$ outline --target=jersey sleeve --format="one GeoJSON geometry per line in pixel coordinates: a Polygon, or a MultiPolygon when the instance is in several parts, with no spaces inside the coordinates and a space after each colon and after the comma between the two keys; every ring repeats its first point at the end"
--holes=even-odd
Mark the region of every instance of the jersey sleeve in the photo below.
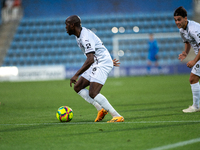
{"type": "Polygon", "coordinates": [[[190,33],[191,37],[195,39],[196,43],[200,44],[200,29],[196,28],[194,28],[194,29],[190,31],[190,33]]]}
{"type": "Polygon", "coordinates": [[[95,52],[95,43],[93,39],[90,39],[86,37],[87,38],[83,38],[82,40],[82,44],[85,49],[85,54],[92,53],[90,52],[95,52]]]}

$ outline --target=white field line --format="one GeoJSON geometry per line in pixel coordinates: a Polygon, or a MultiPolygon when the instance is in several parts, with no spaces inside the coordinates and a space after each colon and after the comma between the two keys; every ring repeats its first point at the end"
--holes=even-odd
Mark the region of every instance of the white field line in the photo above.
{"type": "Polygon", "coordinates": [[[176,143],[163,146],[150,149],[147,150],[166,150],[179,147],[191,144],[195,143],[200,142],[200,138],[195,138],[197,139],[193,139],[186,141],[184,141],[176,143]]]}
{"type": "MultiPolygon", "coordinates": [[[[92,124],[107,124],[107,122],[66,122],[66,123],[59,122],[57,123],[29,123],[31,124],[27,123],[28,124],[24,123],[20,124],[21,123],[15,124],[0,124],[0,126],[27,126],[42,125],[67,125],[65,124],[73,125],[77,125],[92,124]]],[[[151,124],[166,123],[197,123],[199,122],[200,124],[200,120],[192,121],[188,121],[188,120],[186,121],[144,121],[128,122],[118,122],[121,124],[151,124]]]]}

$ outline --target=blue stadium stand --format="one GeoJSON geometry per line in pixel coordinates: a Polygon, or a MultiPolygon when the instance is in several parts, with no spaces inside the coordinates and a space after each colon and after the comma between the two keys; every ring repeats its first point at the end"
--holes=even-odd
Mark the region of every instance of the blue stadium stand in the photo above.
{"type": "MultiPolygon", "coordinates": [[[[11,45],[3,62],[3,66],[30,66],[53,65],[64,65],[67,67],[80,67],[84,62],[86,58],[78,47],[74,36],[68,36],[65,29],[65,18],[41,18],[43,19],[33,18],[29,19],[23,18],[18,28],[11,45]]],[[[97,34],[112,55],[113,52],[112,37],[117,34],[127,34],[150,33],[158,33],[179,32],[175,24],[171,13],[166,13],[132,14],[126,14],[90,16],[82,16],[82,26],[89,28],[97,34]],[[114,33],[110,30],[114,27],[125,27],[125,32],[121,33],[120,32],[114,33]],[[139,32],[137,33],[132,30],[134,26],[139,26],[139,32]]],[[[119,49],[124,51],[124,55],[120,57],[121,66],[138,65],[146,65],[148,50],[147,40],[140,41],[134,40],[130,41],[126,40],[120,42],[119,49]]],[[[178,53],[181,52],[184,46],[180,38],[174,39],[158,39],[159,53],[159,60],[161,65],[178,63],[177,58],[178,53]]],[[[188,18],[192,16],[190,12],[188,18]]]]}

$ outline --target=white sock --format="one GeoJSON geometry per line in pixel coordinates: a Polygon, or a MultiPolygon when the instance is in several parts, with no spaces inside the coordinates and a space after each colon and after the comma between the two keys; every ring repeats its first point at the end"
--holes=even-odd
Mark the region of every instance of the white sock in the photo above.
{"type": "Polygon", "coordinates": [[[193,107],[198,108],[199,108],[199,104],[200,94],[200,86],[198,81],[197,83],[193,84],[191,84],[191,88],[193,96],[193,107]]]}
{"type": "Polygon", "coordinates": [[[97,110],[98,111],[102,109],[102,108],[95,100],[94,102],[94,98],[93,100],[89,95],[89,91],[87,89],[83,89],[81,90],[77,93],[89,103],[93,105],[94,105],[97,110]]]}
{"type": "Polygon", "coordinates": [[[106,98],[101,94],[100,93],[97,95],[96,96],[94,99],[96,101],[106,110],[113,116],[111,117],[117,117],[122,115],[119,115],[117,111],[113,108],[106,98]]]}

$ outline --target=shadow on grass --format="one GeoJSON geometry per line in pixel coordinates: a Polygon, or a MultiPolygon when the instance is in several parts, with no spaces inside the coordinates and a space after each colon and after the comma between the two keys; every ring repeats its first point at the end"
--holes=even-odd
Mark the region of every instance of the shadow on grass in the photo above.
{"type": "Polygon", "coordinates": [[[116,106],[131,106],[146,105],[154,105],[167,104],[178,103],[190,101],[191,103],[192,100],[185,99],[185,100],[170,101],[162,101],[156,102],[142,103],[137,103],[127,104],[113,105],[116,106]]]}
{"type": "Polygon", "coordinates": [[[62,125],[68,126],[71,125],[79,125],[78,123],[80,122],[81,125],[81,122],[88,122],[88,124],[92,123],[90,124],[95,123],[90,121],[92,120],[85,120],[83,121],[75,122],[67,124],[69,123],[67,122],[58,122],[42,123],[37,123],[33,124],[35,123],[28,125],[30,124],[15,124],[17,125],[13,124],[10,124],[6,125],[6,124],[0,127],[6,126],[6,129],[0,129],[0,133],[9,132],[16,132],[25,131],[34,130],[46,128],[59,125],[59,126],[62,125]],[[18,127],[13,127],[13,126],[17,126],[18,127]]]}
{"type": "Polygon", "coordinates": [[[162,114],[158,115],[144,116],[132,117],[128,118],[128,117],[125,118],[127,122],[128,121],[130,120],[131,121],[134,119],[138,119],[151,118],[161,117],[172,116],[179,116],[177,115],[182,116],[182,114],[177,114],[179,113],[175,114],[162,114]]]}
{"type": "MultiPolygon", "coordinates": [[[[32,125],[26,126],[28,125],[24,126],[22,126],[18,127],[20,126],[17,127],[4,129],[0,129],[0,133],[7,132],[19,132],[17,131],[21,132],[19,131],[25,131],[39,129],[46,128],[50,126],[53,126],[51,125],[39,124],[41,125],[32,125]]],[[[7,127],[10,125],[6,126],[7,127]]]]}
{"type": "Polygon", "coordinates": [[[168,107],[161,107],[157,108],[159,107],[154,108],[150,108],[140,109],[133,109],[129,110],[131,109],[127,110],[123,110],[122,112],[131,112],[129,111],[133,112],[136,111],[134,112],[141,111],[162,111],[163,110],[164,111],[176,108],[180,108],[180,112],[182,110],[183,106],[178,106],[174,107],[170,106],[168,107]]]}
{"type": "MultiPolygon", "coordinates": [[[[124,132],[129,131],[127,132],[133,131],[146,130],[151,129],[166,128],[177,127],[181,126],[180,127],[185,125],[189,125],[200,124],[200,122],[193,122],[189,123],[180,123],[176,124],[178,123],[171,124],[167,123],[169,124],[159,125],[144,125],[141,127],[137,127],[122,129],[120,128],[116,130],[117,129],[113,130],[111,129],[104,131],[106,130],[100,129],[96,132],[91,132],[73,133],[69,134],[71,133],[67,134],[72,136],[75,135],[81,136],[79,135],[86,135],[104,133],[109,133],[124,132]]],[[[122,123],[117,123],[120,124],[124,124],[122,123]]]]}
{"type": "MultiPolygon", "coordinates": [[[[200,124],[200,122],[195,122],[173,123],[175,122],[171,123],[170,122],[166,123],[162,123],[163,124],[161,125],[149,125],[150,124],[152,123],[147,123],[148,125],[145,124],[143,124],[139,127],[135,127],[129,128],[124,129],[120,128],[112,130],[112,128],[111,128],[108,130],[104,130],[103,127],[97,131],[93,132],[90,131],[90,128],[86,128],[89,129],[85,132],[84,133],[82,129],[82,131],[78,133],[69,133],[66,135],[74,136],[89,135],[103,133],[111,133],[131,131],[147,130],[150,129],[167,128],[176,127],[188,125],[200,124]],[[89,131],[91,132],[86,132],[89,131]]],[[[6,132],[26,131],[39,129],[46,128],[54,126],[58,126],[58,124],[37,124],[39,125],[35,125],[24,127],[18,127],[1,130],[0,131],[1,132],[3,133],[6,132]]],[[[110,123],[108,124],[104,124],[107,125],[125,125],[124,123],[110,123]]],[[[70,125],[71,126],[78,125],[78,124],[67,124],[70,125]]],[[[94,122],[88,122],[88,124],[90,123],[94,125],[96,125],[92,123],[94,122]]],[[[68,125],[66,124],[68,123],[63,123],[63,125],[68,125]]],[[[161,123],[157,123],[157,124],[161,124],[161,123]]],[[[79,124],[81,125],[83,125],[84,124],[79,124]]]]}

